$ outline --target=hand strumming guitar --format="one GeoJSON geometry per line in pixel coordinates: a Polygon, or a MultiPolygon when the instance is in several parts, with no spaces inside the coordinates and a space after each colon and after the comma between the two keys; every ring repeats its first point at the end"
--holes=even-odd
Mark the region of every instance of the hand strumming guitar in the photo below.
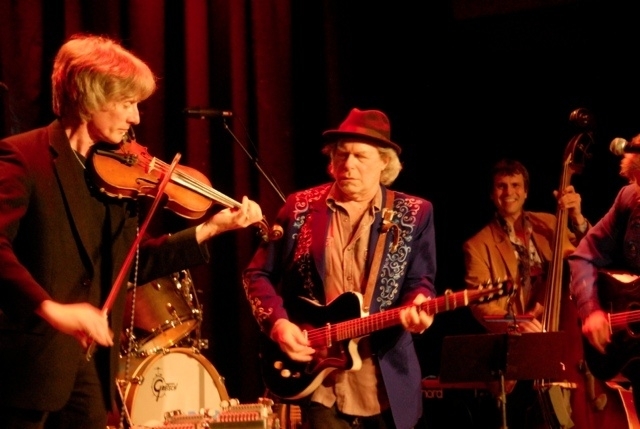
{"type": "Polygon", "coordinates": [[[611,342],[611,329],[606,314],[601,310],[596,310],[589,315],[584,321],[582,325],[582,332],[588,340],[599,352],[604,354],[606,345],[611,342]]]}
{"type": "Polygon", "coordinates": [[[309,346],[309,342],[304,332],[298,326],[286,319],[283,318],[276,321],[271,331],[270,338],[278,344],[282,350],[293,360],[301,362],[308,362],[312,360],[315,350],[309,346]]]}

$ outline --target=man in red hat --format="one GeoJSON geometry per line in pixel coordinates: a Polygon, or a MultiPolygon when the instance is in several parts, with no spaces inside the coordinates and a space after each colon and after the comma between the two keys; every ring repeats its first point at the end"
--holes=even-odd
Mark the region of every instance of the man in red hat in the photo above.
{"type": "Polygon", "coordinates": [[[426,200],[389,189],[402,168],[399,159],[401,148],[390,140],[390,125],[387,116],[379,111],[353,109],[338,129],[324,132],[325,144],[322,152],[330,157],[329,172],[334,181],[289,195],[276,220],[283,232],[282,240],[262,244],[243,274],[244,287],[255,317],[266,337],[261,354],[264,380],[270,393],[285,399],[303,399],[303,418],[312,429],[357,427],[410,429],[415,426],[422,412],[421,373],[411,334],[421,334],[433,321],[433,316],[413,305],[422,303],[435,295],[434,281],[436,272],[435,239],[432,204],[426,200]]]}

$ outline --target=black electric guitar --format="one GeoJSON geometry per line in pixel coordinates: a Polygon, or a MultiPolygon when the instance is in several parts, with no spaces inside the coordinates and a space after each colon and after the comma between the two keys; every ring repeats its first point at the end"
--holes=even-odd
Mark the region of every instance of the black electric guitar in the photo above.
{"type": "MultiPolygon", "coordinates": [[[[303,309],[298,314],[304,315],[305,322],[298,325],[305,331],[311,345],[316,351],[312,361],[308,362],[293,361],[282,351],[277,343],[263,335],[260,354],[263,379],[267,388],[276,396],[285,399],[297,399],[305,397],[315,390],[330,372],[337,369],[355,371],[360,369],[362,362],[357,351],[357,343],[359,339],[373,332],[401,324],[399,314],[401,310],[410,306],[400,307],[369,315],[362,313],[362,294],[355,292],[348,292],[341,295],[326,306],[319,305],[311,301],[301,298],[303,309]]],[[[510,292],[512,283],[506,281],[481,286],[477,289],[455,292],[447,291],[443,296],[429,300],[417,306],[430,314],[451,310],[477,301],[488,300],[510,292]]]]}
{"type": "Polygon", "coordinates": [[[640,358],[640,277],[635,275],[620,271],[611,271],[601,270],[598,274],[598,294],[602,309],[611,311],[608,315],[612,332],[611,341],[605,349],[605,354],[601,353],[590,344],[587,339],[583,337],[585,360],[591,373],[597,378],[604,381],[610,380],[624,369],[632,360],[640,358]]]}

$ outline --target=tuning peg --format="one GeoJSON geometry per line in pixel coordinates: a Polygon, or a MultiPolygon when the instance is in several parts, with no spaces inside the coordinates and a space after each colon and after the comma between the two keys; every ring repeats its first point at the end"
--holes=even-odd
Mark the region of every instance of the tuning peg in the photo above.
{"type": "Polygon", "coordinates": [[[480,286],[482,288],[487,288],[491,286],[492,286],[492,281],[490,279],[486,279],[480,286]]]}

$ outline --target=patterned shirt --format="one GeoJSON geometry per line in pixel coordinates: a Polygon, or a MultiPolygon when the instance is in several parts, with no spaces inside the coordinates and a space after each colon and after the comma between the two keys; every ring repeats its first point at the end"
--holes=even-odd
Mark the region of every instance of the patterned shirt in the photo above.
{"type": "Polygon", "coordinates": [[[511,243],[513,245],[515,254],[518,261],[519,280],[517,285],[519,290],[517,294],[513,297],[519,299],[518,308],[520,310],[515,313],[523,313],[534,308],[535,303],[530,302],[532,296],[535,296],[534,289],[542,284],[543,272],[543,263],[532,238],[533,227],[527,214],[523,213],[522,217],[524,237],[519,237],[515,232],[513,225],[507,222],[499,216],[497,216],[498,221],[508,236],[511,243]]]}

